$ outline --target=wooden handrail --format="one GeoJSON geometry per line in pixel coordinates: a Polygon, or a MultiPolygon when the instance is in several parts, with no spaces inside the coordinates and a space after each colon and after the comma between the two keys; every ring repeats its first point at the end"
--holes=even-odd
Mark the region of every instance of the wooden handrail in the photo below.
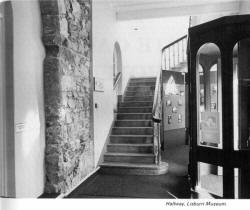
{"type": "Polygon", "coordinates": [[[154,98],[152,110],[152,118],[154,122],[158,122],[158,124],[161,120],[161,118],[158,114],[157,116],[156,110],[157,111],[156,109],[158,104],[157,101],[158,103],[158,98],[161,97],[159,93],[161,86],[161,70],[159,74],[157,77],[154,93],[154,98]]]}
{"type": "Polygon", "coordinates": [[[152,117],[154,133],[153,143],[154,147],[155,163],[159,165],[161,162],[161,123],[160,125],[162,118],[162,97],[161,93],[162,85],[162,71],[160,71],[158,76],[157,77],[156,84],[154,92],[154,99],[152,111],[152,117]]]}
{"type": "Polygon", "coordinates": [[[171,70],[171,68],[173,68],[177,67],[182,63],[187,61],[186,50],[186,44],[188,40],[188,36],[186,35],[185,35],[180,38],[162,48],[162,64],[161,69],[164,70],[171,70]]]}
{"type": "Polygon", "coordinates": [[[163,46],[162,52],[166,49],[170,47],[183,39],[187,38],[187,35],[184,35],[184,36],[176,40],[169,44],[164,47],[163,46]]]}
{"type": "Polygon", "coordinates": [[[185,35],[164,47],[162,50],[162,61],[161,63],[162,65],[158,75],[157,76],[155,88],[154,93],[154,97],[152,111],[152,117],[154,134],[154,138],[153,142],[154,148],[155,162],[156,164],[160,164],[161,160],[161,139],[163,138],[162,131],[163,127],[162,122],[162,117],[163,113],[162,109],[163,105],[162,99],[163,95],[162,78],[162,70],[171,70],[171,68],[175,67],[185,60],[186,58],[184,52],[185,47],[184,46],[184,42],[187,38],[187,35],[185,35]],[[171,65],[171,59],[173,59],[173,65],[171,65]],[[177,51],[175,52],[176,48],[177,46],[177,51]],[[168,67],[167,64],[167,60],[168,62],[168,67]]]}
{"type": "Polygon", "coordinates": [[[115,90],[117,86],[119,81],[120,81],[122,74],[120,71],[116,76],[114,83],[113,90],[115,90]]]}

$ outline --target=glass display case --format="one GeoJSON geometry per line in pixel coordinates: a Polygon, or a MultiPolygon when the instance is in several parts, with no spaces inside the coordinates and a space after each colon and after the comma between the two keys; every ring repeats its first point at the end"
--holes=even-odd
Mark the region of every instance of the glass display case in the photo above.
{"type": "Polygon", "coordinates": [[[189,29],[189,70],[188,74],[189,82],[189,107],[190,117],[189,121],[190,127],[190,158],[189,173],[193,189],[205,191],[214,196],[229,198],[250,198],[250,26],[250,15],[243,15],[241,16],[232,16],[224,17],[193,27],[189,29]]]}

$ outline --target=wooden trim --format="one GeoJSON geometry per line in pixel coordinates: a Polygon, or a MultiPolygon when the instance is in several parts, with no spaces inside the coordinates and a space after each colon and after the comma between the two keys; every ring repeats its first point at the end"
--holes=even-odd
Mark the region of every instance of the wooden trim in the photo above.
{"type": "Polygon", "coordinates": [[[5,140],[6,142],[5,133],[5,119],[4,115],[6,108],[4,103],[5,95],[5,78],[5,68],[4,63],[5,59],[4,34],[4,26],[3,11],[3,7],[1,3],[0,5],[0,50],[1,48],[0,55],[0,166],[2,166],[0,169],[0,196],[5,196],[6,192],[5,180],[6,178],[5,172],[6,172],[6,158],[5,140]]]}
{"type": "Polygon", "coordinates": [[[3,134],[4,132],[2,144],[3,148],[3,154],[2,158],[3,164],[3,179],[1,180],[3,185],[3,193],[2,191],[4,197],[16,197],[15,174],[15,140],[14,117],[14,78],[13,55],[13,14],[11,2],[8,1],[3,3],[3,26],[4,30],[3,37],[4,41],[3,45],[4,49],[4,54],[3,61],[4,59],[3,85],[4,91],[3,89],[3,94],[1,100],[3,99],[3,134]]]}
{"type": "Polygon", "coordinates": [[[200,162],[212,164],[214,165],[223,166],[223,150],[215,148],[203,146],[197,146],[197,163],[198,161],[200,162]]]}

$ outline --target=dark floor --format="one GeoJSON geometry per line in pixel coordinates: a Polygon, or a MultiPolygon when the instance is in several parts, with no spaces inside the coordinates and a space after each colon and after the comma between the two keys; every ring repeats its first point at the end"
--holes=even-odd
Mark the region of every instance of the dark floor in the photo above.
{"type": "Polygon", "coordinates": [[[173,198],[190,198],[191,195],[187,177],[188,151],[188,146],[182,145],[169,148],[162,154],[162,159],[169,163],[169,170],[167,174],[158,176],[148,176],[126,175],[108,175],[97,172],[82,184],[69,195],[68,194],[67,198],[173,198]]]}
{"type": "MultiPolygon", "coordinates": [[[[65,198],[171,198],[169,199],[178,198],[191,198],[191,194],[187,176],[188,160],[189,146],[185,145],[185,130],[181,129],[172,131],[165,136],[169,137],[164,144],[166,148],[162,155],[162,160],[169,164],[169,170],[165,175],[153,176],[119,175],[108,175],[97,172],[85,181],[65,198]]],[[[53,198],[58,195],[44,194],[39,198],[53,198]]],[[[197,198],[200,196],[192,194],[192,198],[197,198]]]]}

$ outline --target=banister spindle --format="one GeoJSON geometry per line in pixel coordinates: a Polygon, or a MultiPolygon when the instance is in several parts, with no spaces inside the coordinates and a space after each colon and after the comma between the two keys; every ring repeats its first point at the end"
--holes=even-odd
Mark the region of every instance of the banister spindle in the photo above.
{"type": "Polygon", "coordinates": [[[173,48],[173,67],[175,67],[175,51],[174,44],[172,48],[173,48]]]}
{"type": "Polygon", "coordinates": [[[166,52],[166,50],[164,50],[164,70],[166,70],[167,66],[166,52]]]}
{"type": "Polygon", "coordinates": [[[182,40],[182,62],[186,61],[185,60],[185,55],[184,44],[184,40],[182,40]]]}
{"type": "Polygon", "coordinates": [[[170,54],[171,50],[170,52],[170,47],[168,48],[169,52],[169,59],[168,57],[169,62],[169,66],[168,70],[170,70],[171,66],[171,62],[170,64],[171,60],[171,55],[170,54]]]}

